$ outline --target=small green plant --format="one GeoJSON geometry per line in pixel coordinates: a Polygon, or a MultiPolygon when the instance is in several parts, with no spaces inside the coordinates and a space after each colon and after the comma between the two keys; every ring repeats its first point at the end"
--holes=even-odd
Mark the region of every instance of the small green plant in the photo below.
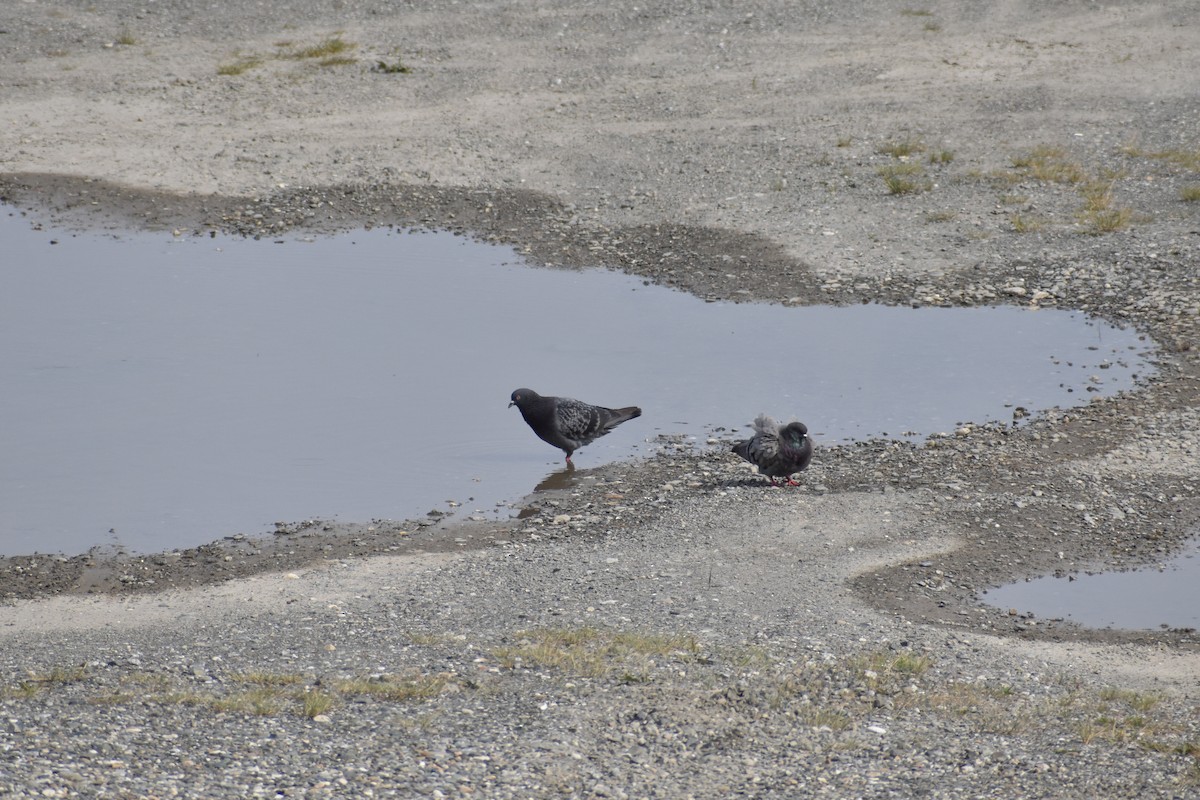
{"type": "Polygon", "coordinates": [[[235,673],[229,676],[229,682],[267,687],[292,686],[305,683],[305,676],[295,673],[244,672],[246,673],[235,673]]]}
{"type": "Polygon", "coordinates": [[[940,211],[933,211],[925,213],[925,220],[932,223],[949,222],[957,218],[958,212],[951,210],[942,210],[940,211]]]}
{"type": "Polygon", "coordinates": [[[326,59],[342,55],[354,49],[356,45],[345,40],[339,36],[335,35],[316,44],[298,48],[280,54],[281,58],[301,60],[306,59],[326,59]]]}
{"type": "Polygon", "coordinates": [[[0,687],[0,697],[32,698],[55,687],[79,682],[85,679],[87,671],[84,665],[69,667],[54,667],[45,672],[31,672],[27,678],[19,682],[16,686],[0,687]]]}
{"type": "Polygon", "coordinates": [[[927,191],[931,188],[931,183],[923,178],[924,173],[920,165],[911,163],[900,163],[886,165],[878,168],[877,172],[883,180],[890,194],[897,195],[911,194],[927,191]]]}
{"type": "Polygon", "coordinates": [[[1180,192],[1180,199],[1186,202],[1195,202],[1200,201],[1200,184],[1192,184],[1182,188],[1180,192]]]}
{"type": "Polygon", "coordinates": [[[307,689],[300,694],[301,714],[311,719],[326,713],[332,709],[336,703],[336,697],[319,689],[307,689]]]}
{"type": "Polygon", "coordinates": [[[1117,173],[1098,178],[1086,180],[1079,185],[1078,190],[1084,200],[1083,212],[1092,213],[1106,211],[1113,207],[1113,190],[1117,181],[1124,175],[1117,173]]]}
{"type": "MultiPolygon", "coordinates": [[[[246,690],[212,698],[209,704],[216,711],[268,716],[278,714],[283,710],[284,698],[277,688],[272,686],[260,686],[246,690]]],[[[178,698],[175,702],[183,702],[178,698]]]]}
{"type": "Polygon", "coordinates": [[[1013,166],[1035,180],[1047,182],[1075,184],[1087,179],[1086,173],[1080,165],[1068,159],[1064,151],[1060,148],[1042,145],[1035,147],[1027,153],[1012,157],[1013,166]]]}
{"type": "Polygon", "coordinates": [[[395,62],[389,63],[383,60],[377,60],[376,65],[372,68],[373,71],[385,74],[408,74],[412,72],[411,68],[407,66],[398,59],[395,62]]]}
{"type": "Polygon", "coordinates": [[[1100,234],[1116,232],[1127,228],[1133,219],[1133,213],[1131,209],[1126,207],[1120,207],[1091,212],[1085,212],[1081,214],[1081,218],[1085,225],[1086,232],[1094,234],[1100,234]]]}
{"type": "Polygon", "coordinates": [[[935,21],[931,20],[925,23],[923,27],[925,31],[932,32],[940,32],[942,28],[941,24],[935,21]]]}
{"type": "Polygon", "coordinates": [[[264,62],[261,57],[253,56],[243,56],[232,62],[224,64],[218,66],[217,71],[218,75],[231,76],[236,76],[241,75],[250,70],[261,66],[264,62]]]}
{"type": "Polygon", "coordinates": [[[1200,172],[1200,148],[1193,150],[1177,148],[1160,151],[1149,151],[1139,147],[1134,141],[1120,147],[1119,151],[1127,156],[1135,158],[1147,158],[1162,161],[1182,168],[1189,171],[1200,172]]]}
{"type": "Polygon", "coordinates": [[[838,137],[836,141],[836,146],[839,148],[845,148],[850,146],[853,142],[853,138],[848,135],[844,135],[838,137]]]}
{"type": "MultiPolygon", "coordinates": [[[[276,60],[316,60],[319,66],[327,67],[352,64],[358,62],[350,53],[358,46],[344,39],[339,35],[334,35],[312,45],[300,46],[289,40],[282,40],[274,43],[277,52],[269,58],[276,60]]],[[[219,65],[217,71],[219,75],[236,76],[263,65],[267,58],[253,53],[252,55],[239,55],[234,61],[219,65]]]]}
{"type": "Polygon", "coordinates": [[[918,139],[906,139],[886,142],[877,148],[877,152],[899,158],[907,157],[915,154],[925,152],[926,147],[922,141],[918,139]]]}
{"type": "Polygon", "coordinates": [[[900,14],[904,16],[925,17],[929,17],[933,16],[933,12],[926,9],[911,9],[907,8],[901,10],[900,14]]]}
{"type": "Polygon", "coordinates": [[[881,650],[859,658],[852,662],[858,671],[863,674],[871,673],[881,678],[894,675],[917,676],[928,670],[932,663],[929,657],[909,652],[903,652],[895,654],[881,650]]]}
{"type": "Polygon", "coordinates": [[[1042,230],[1046,227],[1044,221],[1038,218],[1022,214],[1018,212],[1011,215],[1009,220],[1014,232],[1021,233],[1037,232],[1042,230]]]}
{"type": "Polygon", "coordinates": [[[131,46],[137,44],[137,39],[132,33],[127,30],[123,30],[117,37],[115,40],[115,44],[125,46],[131,46]]]}
{"type": "Polygon", "coordinates": [[[1163,699],[1162,695],[1151,692],[1140,692],[1112,687],[1106,687],[1100,691],[1099,698],[1104,701],[1119,703],[1127,706],[1136,711],[1143,712],[1149,711],[1156,707],[1163,699]]]}
{"type": "Polygon", "coordinates": [[[930,164],[950,164],[954,159],[955,155],[953,151],[943,149],[941,150],[930,152],[928,159],[930,164]]]}
{"type": "Polygon", "coordinates": [[[574,629],[540,629],[518,632],[516,644],[495,649],[493,654],[504,668],[511,669],[537,667],[556,669],[588,677],[598,677],[615,673],[643,676],[654,658],[681,661],[695,660],[700,647],[692,636],[669,636],[619,631],[610,632],[588,627],[574,629]]]}

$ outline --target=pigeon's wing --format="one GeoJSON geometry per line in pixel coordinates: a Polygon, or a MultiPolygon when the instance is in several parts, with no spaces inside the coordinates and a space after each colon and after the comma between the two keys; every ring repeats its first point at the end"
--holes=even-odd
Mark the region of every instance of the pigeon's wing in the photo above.
{"type": "Polygon", "coordinates": [[[748,439],[735,444],[733,451],[747,461],[758,466],[761,470],[777,460],[779,452],[779,442],[777,436],[773,433],[757,433],[748,439]]]}
{"type": "Polygon", "coordinates": [[[577,448],[587,444],[603,433],[602,408],[569,398],[559,398],[556,405],[553,423],[556,430],[562,437],[577,442],[577,448]]]}

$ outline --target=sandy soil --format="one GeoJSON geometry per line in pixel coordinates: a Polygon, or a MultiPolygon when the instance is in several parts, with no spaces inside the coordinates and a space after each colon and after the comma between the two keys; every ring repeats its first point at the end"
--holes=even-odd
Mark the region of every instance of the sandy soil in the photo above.
{"type": "MultiPolygon", "coordinates": [[[[507,243],[548,266],[610,265],[709,296],[790,302],[1019,303],[1083,308],[1140,328],[1162,346],[1161,375],[1139,392],[1047,419],[1020,432],[979,429],[916,449],[891,445],[827,454],[811,474],[828,488],[801,495],[809,516],[800,528],[786,499],[764,496],[755,513],[725,514],[727,478],[698,477],[708,461],[681,455],[610,471],[649,498],[667,480],[678,480],[679,498],[639,511],[644,536],[687,513],[693,527],[733,526],[731,562],[772,563],[754,544],[765,513],[777,513],[804,547],[823,577],[807,581],[807,626],[834,629],[849,615],[901,617],[920,630],[972,630],[1006,658],[1077,671],[1093,680],[1152,684],[1194,694],[1200,675],[1195,632],[1167,631],[1134,637],[1017,625],[971,610],[975,590],[1006,577],[1160,559],[1194,531],[1197,518],[1197,336],[1200,203],[1181,199],[1200,180],[1200,33],[1193,3],[885,3],[688,5],[424,3],[399,10],[372,4],[124,2],[102,6],[65,2],[6,4],[0,17],[0,195],[38,219],[90,227],[135,225],[198,234],[215,228],[257,235],[394,223],[447,227],[507,243]],[[935,592],[913,566],[935,556],[942,584],[935,592]],[[889,193],[881,168],[914,183],[912,192],[889,193]]],[[[245,598],[267,599],[283,615],[295,579],[263,569],[302,569],[320,552],[300,563],[259,558],[237,573],[220,554],[193,566],[194,580],[162,561],[154,586],[113,582],[113,595],[18,601],[0,610],[5,632],[162,625],[184,613],[219,619],[245,598]],[[227,575],[236,581],[186,589],[227,575]]],[[[361,595],[411,569],[467,557],[400,554],[305,572],[304,597],[361,595]]],[[[11,599],[78,589],[78,574],[31,584],[8,565],[0,575],[11,599]]],[[[768,595],[787,574],[744,569],[768,595]]],[[[525,543],[530,551],[566,546],[549,538],[525,543]]]]}

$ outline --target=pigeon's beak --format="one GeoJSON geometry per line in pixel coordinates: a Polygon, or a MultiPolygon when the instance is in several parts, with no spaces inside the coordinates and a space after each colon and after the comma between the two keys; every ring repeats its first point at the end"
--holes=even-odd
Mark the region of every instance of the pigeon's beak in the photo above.
{"type": "Polygon", "coordinates": [[[508,407],[513,407],[515,404],[515,402],[510,402],[508,405],[508,407]]]}

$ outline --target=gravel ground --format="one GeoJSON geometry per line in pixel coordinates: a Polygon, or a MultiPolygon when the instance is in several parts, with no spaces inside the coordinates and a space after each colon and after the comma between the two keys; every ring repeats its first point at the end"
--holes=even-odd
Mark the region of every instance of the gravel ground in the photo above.
{"type": "Polygon", "coordinates": [[[660,796],[1200,797],[1200,638],[1194,630],[1098,631],[981,606],[979,591],[1024,576],[1161,562],[1197,531],[1200,202],[1186,200],[1200,183],[1200,37],[1191,3],[823,4],[475,4],[114,2],[103,7],[66,2],[7,4],[0,20],[0,196],[41,223],[266,236],[382,225],[447,228],[506,245],[549,267],[611,266],[708,297],[790,303],[1013,304],[1078,308],[1138,329],[1159,347],[1158,372],[1136,391],[1008,426],[968,424],[922,445],[883,441],[820,449],[801,490],[769,490],[717,442],[663,441],[653,458],[585,471],[579,487],[530,497],[523,518],[504,524],[451,519],[345,525],[299,520],[264,540],[234,540],[153,556],[24,557],[0,560],[0,795],[22,797],[660,796]]]}

